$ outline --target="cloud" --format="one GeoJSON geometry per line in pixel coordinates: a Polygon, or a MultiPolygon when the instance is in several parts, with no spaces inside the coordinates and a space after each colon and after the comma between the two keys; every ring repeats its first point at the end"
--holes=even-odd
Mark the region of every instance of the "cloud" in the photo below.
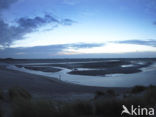
{"type": "Polygon", "coordinates": [[[75,49],[84,48],[88,48],[99,47],[104,45],[104,43],[78,43],[74,44],[70,44],[67,46],[75,49]]]}
{"type": "MultiPolygon", "coordinates": [[[[74,22],[73,20],[69,19],[68,18],[64,19],[55,18],[54,16],[47,14],[43,15],[45,16],[36,16],[31,18],[29,17],[22,17],[16,20],[15,23],[17,25],[11,25],[8,23],[4,21],[2,17],[0,17],[0,45],[6,47],[8,47],[12,42],[16,40],[20,40],[23,39],[24,35],[25,35],[32,32],[36,31],[41,27],[47,24],[49,24],[52,30],[55,26],[56,27],[59,25],[68,25],[68,26],[73,24],[74,22]]],[[[0,0],[0,9],[0,13],[2,12],[1,10],[9,8],[9,6],[15,2],[17,2],[17,0],[0,0]]]]}
{"type": "Polygon", "coordinates": [[[10,5],[18,1],[19,0],[0,0],[0,11],[4,9],[6,9],[10,7],[10,5]]]}
{"type": "Polygon", "coordinates": [[[28,47],[22,48],[21,47],[15,48],[7,48],[0,51],[0,59],[1,57],[5,57],[22,58],[34,58],[53,57],[64,56],[64,54],[59,54],[62,53],[63,53],[65,49],[73,47],[71,48],[90,48],[99,46],[102,44],[81,43],[75,43],[73,44],[60,44],[56,45],[44,46],[28,47]]]}
{"type": "Polygon", "coordinates": [[[73,24],[74,23],[76,22],[70,19],[63,19],[61,23],[64,25],[68,25],[69,26],[73,24]]]}
{"type": "Polygon", "coordinates": [[[49,15],[45,15],[42,17],[37,16],[33,18],[29,18],[25,17],[26,18],[21,18],[16,21],[17,25],[15,26],[16,25],[11,26],[3,21],[4,20],[0,19],[0,28],[1,26],[0,35],[1,35],[0,40],[0,44],[4,46],[9,46],[13,41],[23,39],[23,36],[28,33],[34,32],[35,31],[42,26],[46,25],[47,24],[51,24],[52,27],[56,27],[56,25],[72,25],[72,23],[75,22],[69,19],[62,20],[54,18],[53,16],[49,15]]]}
{"type": "Polygon", "coordinates": [[[22,37],[26,34],[34,31],[39,27],[47,23],[53,22],[57,22],[53,20],[52,17],[48,16],[50,17],[44,16],[43,18],[41,17],[37,17],[30,19],[32,18],[21,18],[17,21],[17,25],[15,26],[11,26],[3,21],[4,20],[0,19],[0,28],[1,26],[0,35],[1,35],[0,40],[0,44],[6,46],[10,45],[11,42],[15,40],[22,39],[24,38],[22,37]]]}
{"type": "Polygon", "coordinates": [[[0,51],[0,58],[61,58],[91,58],[89,57],[96,58],[127,58],[146,57],[156,57],[156,53],[154,52],[146,51],[148,52],[140,52],[122,53],[98,53],[84,54],[80,53],[76,54],[63,54],[65,53],[59,54],[66,48],[70,46],[68,45],[52,45],[50,46],[39,46],[35,47],[21,48],[7,48],[3,50],[0,51]]]}
{"type": "Polygon", "coordinates": [[[54,23],[59,23],[59,21],[53,17],[49,15],[44,15],[46,16],[42,17],[37,16],[33,18],[26,18],[28,17],[24,18],[21,18],[17,20],[17,22],[18,26],[23,28],[27,30],[28,29],[29,30],[37,28],[40,26],[42,26],[44,24],[53,22],[54,23]]]}
{"type": "Polygon", "coordinates": [[[130,44],[144,45],[149,46],[156,47],[156,40],[152,39],[148,40],[132,40],[118,41],[117,43],[130,44]]]}
{"type": "Polygon", "coordinates": [[[33,58],[52,57],[56,55],[57,53],[61,51],[65,48],[64,45],[52,45],[50,46],[38,46],[34,47],[22,48],[7,48],[3,50],[0,51],[0,58],[5,57],[21,58],[33,58]]]}

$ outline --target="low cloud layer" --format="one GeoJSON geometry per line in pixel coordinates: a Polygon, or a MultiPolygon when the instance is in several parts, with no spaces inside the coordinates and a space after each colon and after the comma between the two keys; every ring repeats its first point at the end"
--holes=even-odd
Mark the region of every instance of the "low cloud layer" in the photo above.
{"type": "Polygon", "coordinates": [[[88,48],[99,47],[104,45],[104,43],[78,43],[74,44],[68,44],[67,47],[71,47],[75,49],[84,48],[88,48]]]}
{"type": "Polygon", "coordinates": [[[149,46],[156,47],[156,40],[152,39],[153,40],[132,40],[118,41],[117,43],[130,44],[144,45],[149,46]]]}
{"type": "Polygon", "coordinates": [[[1,50],[0,58],[10,57],[17,58],[39,58],[46,57],[44,58],[48,57],[46,58],[54,57],[65,56],[63,55],[57,54],[63,51],[65,49],[70,48],[68,47],[73,48],[89,48],[102,46],[104,44],[100,44],[86,43],[76,43],[74,44],[61,44],[57,45],[43,46],[30,47],[24,48],[7,48],[3,50],[1,50]]]}

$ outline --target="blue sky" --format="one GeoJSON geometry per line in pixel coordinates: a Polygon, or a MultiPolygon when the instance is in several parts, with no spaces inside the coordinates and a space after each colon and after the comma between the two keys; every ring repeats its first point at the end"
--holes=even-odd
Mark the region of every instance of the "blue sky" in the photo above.
{"type": "Polygon", "coordinates": [[[0,57],[3,58],[7,57],[20,58],[54,58],[87,57],[102,57],[106,58],[111,57],[156,57],[156,1],[154,0],[0,0],[0,28],[1,26],[0,35],[0,57]]]}

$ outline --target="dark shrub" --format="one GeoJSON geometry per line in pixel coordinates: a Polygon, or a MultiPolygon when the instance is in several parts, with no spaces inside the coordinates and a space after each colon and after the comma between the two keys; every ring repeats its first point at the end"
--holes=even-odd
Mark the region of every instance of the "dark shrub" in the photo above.
{"type": "Polygon", "coordinates": [[[17,100],[14,100],[13,105],[13,117],[91,117],[93,115],[93,111],[92,106],[89,102],[83,101],[85,102],[78,101],[80,102],[75,102],[66,104],[62,104],[56,105],[58,104],[53,104],[53,103],[49,101],[45,101],[41,100],[40,101],[32,100],[26,100],[22,98],[21,98],[17,100]]]}
{"type": "Polygon", "coordinates": [[[81,116],[79,115],[84,116],[84,115],[87,116],[94,114],[93,113],[92,105],[88,102],[82,101],[78,101],[80,102],[73,103],[71,108],[73,112],[75,115],[78,115],[81,116]]]}
{"type": "Polygon", "coordinates": [[[105,93],[101,91],[97,91],[96,90],[94,99],[96,99],[105,95],[105,93]]]}
{"type": "Polygon", "coordinates": [[[0,100],[3,99],[3,93],[0,89],[0,100]]]}
{"type": "Polygon", "coordinates": [[[116,96],[116,94],[114,90],[113,89],[109,89],[109,91],[108,89],[106,93],[111,96],[116,96]]]}
{"type": "Polygon", "coordinates": [[[18,100],[14,102],[13,109],[13,117],[57,117],[58,115],[58,113],[56,109],[51,102],[47,101],[45,101],[39,100],[41,101],[26,100],[22,98],[18,99],[18,100]]]}
{"type": "Polygon", "coordinates": [[[95,104],[95,115],[102,117],[116,117],[121,115],[121,110],[122,108],[121,107],[122,105],[120,101],[118,100],[119,101],[115,100],[104,100],[102,101],[97,101],[95,104]]]}
{"type": "Polygon", "coordinates": [[[2,117],[2,111],[0,109],[0,117],[2,117]]]}
{"type": "Polygon", "coordinates": [[[146,101],[150,104],[155,104],[156,102],[156,86],[149,86],[149,87],[145,93],[144,95],[145,101],[146,101]]]}
{"type": "MultiPolygon", "coordinates": [[[[125,98],[126,99],[120,98],[120,99],[116,97],[106,98],[101,98],[100,100],[84,101],[70,102],[64,103],[66,102],[60,103],[56,103],[58,102],[53,103],[50,101],[26,99],[22,97],[18,96],[12,101],[13,107],[13,117],[120,117],[123,109],[122,106],[125,105],[129,110],[132,104],[133,105],[136,107],[139,105],[142,107],[146,107],[150,106],[151,107],[155,106],[156,100],[156,87],[154,86],[150,86],[141,96],[135,95],[134,96],[125,98]]],[[[106,95],[109,97],[116,94],[115,93],[114,90],[108,90],[106,95]]],[[[99,92],[96,94],[101,95],[104,93],[99,92]]],[[[127,117],[129,116],[125,115],[123,116],[127,117]]]]}
{"type": "Polygon", "coordinates": [[[132,88],[131,93],[135,93],[134,94],[142,92],[147,89],[146,87],[142,86],[136,86],[132,88]]]}
{"type": "Polygon", "coordinates": [[[11,99],[22,98],[27,99],[31,99],[31,96],[25,89],[17,87],[15,88],[13,88],[9,89],[9,95],[11,99]]]}
{"type": "Polygon", "coordinates": [[[104,96],[105,94],[105,93],[101,91],[97,91],[94,93],[98,96],[104,96]]]}

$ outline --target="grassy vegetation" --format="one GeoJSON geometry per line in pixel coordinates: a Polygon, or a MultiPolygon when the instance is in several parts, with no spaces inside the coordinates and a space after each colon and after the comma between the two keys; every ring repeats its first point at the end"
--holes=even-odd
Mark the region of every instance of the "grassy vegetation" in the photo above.
{"type": "MultiPolygon", "coordinates": [[[[61,105],[57,105],[57,106],[52,103],[44,101],[39,102],[37,101],[32,101],[24,100],[19,104],[20,100],[17,105],[17,102],[16,104],[13,113],[13,117],[115,117],[120,116],[122,108],[121,108],[123,104],[127,106],[125,107],[130,107],[130,105],[140,105],[145,107],[150,105],[143,99],[135,98],[130,98],[132,99],[120,100],[115,99],[109,100],[105,100],[95,101],[94,103],[88,102],[76,102],[68,104],[61,105]]],[[[153,104],[152,106],[154,106],[153,104]]],[[[151,103],[150,104],[151,106],[151,103]]]]}
{"type": "Polygon", "coordinates": [[[105,98],[98,100],[98,99],[91,101],[82,101],[63,103],[54,103],[51,101],[40,100],[36,100],[24,98],[18,98],[13,101],[13,117],[117,117],[121,115],[122,107],[123,104],[127,106],[125,107],[129,107],[132,105],[137,106],[139,105],[145,107],[149,106],[151,107],[155,106],[156,100],[156,88],[155,86],[151,86],[147,88],[146,87],[145,93],[141,96],[135,96],[124,98],[120,98],[122,99],[115,97],[115,93],[116,94],[113,90],[109,90],[105,92],[101,92],[97,91],[96,94],[97,95],[105,96],[106,95],[114,95],[114,97],[110,98],[105,98]]]}
{"type": "Polygon", "coordinates": [[[0,117],[2,117],[2,111],[0,109],[0,117]]]}
{"type": "Polygon", "coordinates": [[[95,96],[104,96],[105,94],[105,92],[101,91],[96,91],[95,94],[95,96]]]}
{"type": "Polygon", "coordinates": [[[56,116],[57,114],[57,110],[52,103],[48,101],[44,101],[40,100],[41,101],[33,100],[29,100],[22,98],[18,98],[18,100],[15,99],[13,103],[13,117],[58,117],[56,116]]]}
{"type": "Polygon", "coordinates": [[[116,96],[116,92],[114,90],[110,89],[108,91],[107,89],[107,94],[110,96],[116,96]]]}
{"type": "MultiPolygon", "coordinates": [[[[3,100],[3,93],[1,89],[0,92],[0,101],[3,100]]],[[[2,113],[1,108],[0,109],[0,117],[2,117],[2,113]]],[[[1,101],[0,103],[0,107],[1,107],[1,101]]]]}
{"type": "Polygon", "coordinates": [[[117,96],[116,92],[114,90],[110,89],[109,89],[105,92],[101,91],[97,91],[96,90],[94,99],[98,99],[102,97],[107,97],[111,98],[117,96]]]}
{"type": "Polygon", "coordinates": [[[3,93],[0,89],[0,100],[3,99],[3,93]]]}
{"type": "MultiPolygon", "coordinates": [[[[118,98],[116,93],[114,90],[110,89],[104,92],[100,91],[96,91],[95,96],[96,97],[101,96],[101,98],[96,98],[93,100],[84,101],[64,102],[56,102],[46,100],[38,99],[34,99],[25,89],[21,88],[18,87],[9,89],[9,94],[11,101],[12,113],[12,117],[116,117],[121,116],[122,106],[123,105],[124,105],[129,108],[130,108],[131,104],[137,107],[139,105],[142,107],[154,107],[156,102],[156,86],[142,87],[144,86],[137,86],[133,87],[129,93],[134,95],[130,96],[129,96],[125,98],[118,98]],[[135,95],[133,94],[139,93],[142,95],[135,95]]],[[[2,111],[0,109],[0,117],[4,117],[2,115],[2,111]]]]}
{"type": "Polygon", "coordinates": [[[150,104],[156,104],[156,86],[154,86],[150,85],[152,86],[148,87],[147,91],[144,96],[146,102],[148,102],[150,104]]]}
{"type": "MultiPolygon", "coordinates": [[[[0,92],[0,100],[3,99],[3,95],[1,89],[0,92]]],[[[2,117],[2,111],[0,109],[0,117],[2,117]]],[[[0,105],[1,107],[1,103],[0,105]]]]}
{"type": "Polygon", "coordinates": [[[31,99],[31,95],[24,89],[19,87],[17,87],[9,89],[8,93],[9,92],[10,99],[13,100],[18,98],[31,99]]]}
{"type": "Polygon", "coordinates": [[[132,88],[131,93],[135,94],[138,93],[139,93],[144,91],[148,88],[144,86],[136,86],[132,88]]]}
{"type": "Polygon", "coordinates": [[[13,108],[13,117],[79,117],[83,116],[88,117],[93,116],[93,109],[91,103],[85,101],[79,102],[59,104],[60,105],[55,104],[50,101],[38,100],[40,101],[34,100],[32,100],[18,99],[18,101],[14,101],[13,108]]]}

